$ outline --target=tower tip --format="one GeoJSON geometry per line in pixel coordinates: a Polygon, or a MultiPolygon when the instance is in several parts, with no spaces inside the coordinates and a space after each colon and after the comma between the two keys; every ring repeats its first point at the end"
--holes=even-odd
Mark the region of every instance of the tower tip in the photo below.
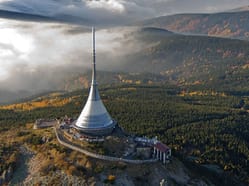
{"type": "Polygon", "coordinates": [[[92,27],[92,51],[93,59],[92,64],[93,62],[92,73],[92,84],[96,84],[94,85],[98,84],[96,82],[96,59],[95,44],[95,27],[92,27]]]}

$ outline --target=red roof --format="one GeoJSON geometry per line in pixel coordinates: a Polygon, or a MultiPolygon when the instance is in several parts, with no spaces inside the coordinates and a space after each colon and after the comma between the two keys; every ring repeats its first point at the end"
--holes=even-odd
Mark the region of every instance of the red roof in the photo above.
{"type": "Polygon", "coordinates": [[[164,144],[160,142],[159,142],[155,144],[155,148],[162,152],[166,152],[170,150],[170,148],[164,144]]]}

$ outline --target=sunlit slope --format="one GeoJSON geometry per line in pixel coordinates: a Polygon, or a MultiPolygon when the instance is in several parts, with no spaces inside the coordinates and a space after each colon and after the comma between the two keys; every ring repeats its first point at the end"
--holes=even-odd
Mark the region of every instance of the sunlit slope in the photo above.
{"type": "Polygon", "coordinates": [[[134,34],[134,38],[145,43],[143,50],[135,54],[127,56],[123,62],[123,69],[133,72],[141,72],[145,71],[157,74],[160,74],[181,85],[190,85],[197,84],[206,85],[212,88],[216,88],[223,87],[227,89],[231,88],[231,89],[235,88],[238,90],[247,90],[249,58],[249,42],[240,40],[201,36],[187,36],[176,34],[161,33],[157,35],[157,30],[153,32],[153,31],[142,30],[134,34]]]}
{"type": "MultiPolygon", "coordinates": [[[[156,136],[170,146],[173,150],[175,155],[186,158],[191,157],[197,165],[213,164],[218,165],[221,170],[224,171],[224,176],[228,174],[232,175],[242,181],[248,182],[248,171],[247,160],[249,157],[248,140],[249,128],[248,124],[249,112],[249,99],[246,97],[235,96],[212,90],[208,91],[204,90],[195,91],[179,88],[173,85],[156,86],[140,85],[121,85],[123,86],[102,87],[100,90],[101,97],[108,110],[114,119],[118,121],[119,125],[127,131],[139,135],[152,137],[156,136]]],[[[79,115],[87,99],[88,91],[83,90],[74,92],[46,97],[48,103],[56,97],[63,103],[63,100],[72,100],[60,105],[47,105],[47,107],[31,109],[32,110],[16,110],[14,105],[10,105],[8,110],[4,109],[0,109],[0,129],[3,131],[10,127],[14,127],[33,122],[38,118],[58,118],[66,116],[77,118],[79,115]]]]}
{"type": "Polygon", "coordinates": [[[211,36],[226,37],[239,38],[249,40],[249,27],[248,23],[249,19],[249,10],[244,10],[246,11],[229,12],[210,14],[180,14],[176,15],[166,16],[155,18],[141,22],[140,25],[147,26],[152,26],[160,28],[168,29],[168,30],[180,33],[206,35],[211,36]]]}

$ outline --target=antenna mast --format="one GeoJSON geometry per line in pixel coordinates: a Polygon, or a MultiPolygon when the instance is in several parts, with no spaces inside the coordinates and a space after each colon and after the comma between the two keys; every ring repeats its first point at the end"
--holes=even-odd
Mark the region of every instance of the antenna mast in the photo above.
{"type": "Polygon", "coordinates": [[[92,27],[92,51],[93,49],[92,53],[93,57],[92,68],[92,84],[95,85],[97,84],[96,79],[96,60],[95,45],[95,27],[92,27]]]}

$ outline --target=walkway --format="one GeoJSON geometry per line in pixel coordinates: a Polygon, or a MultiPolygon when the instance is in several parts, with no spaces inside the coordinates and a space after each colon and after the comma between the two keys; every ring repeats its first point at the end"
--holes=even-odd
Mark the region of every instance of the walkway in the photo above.
{"type": "Polygon", "coordinates": [[[140,164],[149,163],[153,163],[158,161],[157,159],[141,160],[132,160],[128,159],[120,158],[109,156],[102,155],[91,152],[88,151],[76,146],[67,140],[61,135],[58,132],[56,127],[54,127],[55,132],[57,139],[60,144],[69,148],[73,150],[75,150],[84,154],[87,156],[94,158],[108,161],[121,162],[129,163],[134,164],[140,164]]]}

